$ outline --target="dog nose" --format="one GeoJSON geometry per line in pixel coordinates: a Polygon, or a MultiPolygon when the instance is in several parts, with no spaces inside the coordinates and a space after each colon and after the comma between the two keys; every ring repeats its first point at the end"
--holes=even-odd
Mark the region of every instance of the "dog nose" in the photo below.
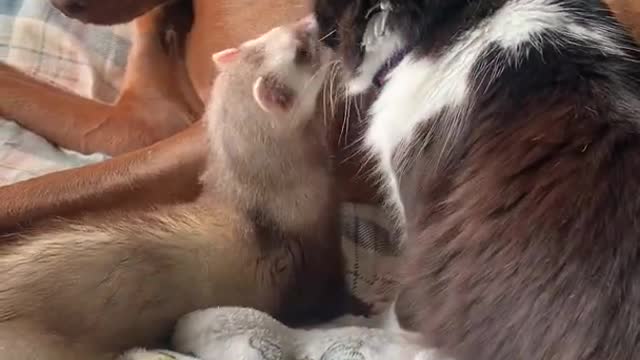
{"type": "Polygon", "coordinates": [[[83,14],[87,9],[88,5],[86,0],[51,0],[52,4],[58,9],[66,15],[70,17],[77,17],[83,14]]]}

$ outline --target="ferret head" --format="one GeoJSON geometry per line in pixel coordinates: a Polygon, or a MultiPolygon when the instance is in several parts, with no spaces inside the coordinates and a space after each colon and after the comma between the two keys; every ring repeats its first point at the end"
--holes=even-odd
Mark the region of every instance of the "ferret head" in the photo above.
{"type": "Polygon", "coordinates": [[[317,25],[313,17],[308,17],[290,25],[278,27],[257,38],[246,42],[237,48],[227,49],[214,54],[212,58],[219,72],[214,89],[214,97],[238,96],[249,89],[255,105],[261,111],[277,120],[287,115],[296,119],[309,119],[316,110],[316,102],[329,66],[330,50],[322,46],[318,38],[317,25]]]}

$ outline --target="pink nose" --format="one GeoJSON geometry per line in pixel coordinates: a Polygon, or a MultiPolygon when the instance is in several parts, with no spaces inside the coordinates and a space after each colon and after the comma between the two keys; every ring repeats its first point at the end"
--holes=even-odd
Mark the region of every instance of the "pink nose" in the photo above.
{"type": "Polygon", "coordinates": [[[299,30],[311,33],[315,33],[318,29],[318,24],[314,15],[312,14],[303,18],[296,23],[296,26],[299,30]]]}

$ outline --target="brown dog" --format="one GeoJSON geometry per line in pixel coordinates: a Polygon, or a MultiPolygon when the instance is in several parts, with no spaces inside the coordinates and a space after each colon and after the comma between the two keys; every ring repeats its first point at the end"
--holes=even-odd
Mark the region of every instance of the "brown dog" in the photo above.
{"type": "Polygon", "coordinates": [[[636,40],[640,40],[640,3],[636,0],[605,0],[613,10],[616,15],[621,21],[624,24],[629,28],[636,40]]]}
{"type": "Polygon", "coordinates": [[[53,5],[68,16],[89,23],[109,25],[128,22],[146,13],[155,7],[167,3],[169,0],[122,0],[115,2],[111,2],[91,0],[50,0],[53,5]]]}
{"type": "MultiPolygon", "coordinates": [[[[34,80],[7,66],[0,65],[0,91],[4,94],[0,101],[0,114],[12,119],[59,145],[83,152],[99,151],[118,156],[109,161],[81,168],[59,172],[9,186],[0,188],[0,196],[6,205],[0,209],[0,229],[6,231],[49,216],[66,216],[107,209],[139,208],[151,205],[178,203],[193,200],[200,192],[198,177],[203,167],[205,150],[202,126],[195,121],[202,112],[202,100],[207,94],[213,69],[209,57],[215,51],[229,47],[281,23],[298,18],[308,12],[306,1],[269,0],[265,2],[188,0],[165,4],[161,0],[117,2],[118,6],[108,6],[99,1],[82,1],[82,11],[71,1],[54,1],[64,11],[85,21],[109,24],[132,20],[144,9],[152,9],[134,20],[137,29],[120,98],[114,105],[106,105],[85,99],[34,80]]],[[[351,112],[349,131],[339,120],[331,133],[338,165],[337,174],[344,200],[369,202],[375,199],[375,189],[367,180],[362,158],[354,154],[351,146],[361,129],[354,108],[351,112]]],[[[341,119],[345,114],[340,109],[336,116],[341,119]]]]}

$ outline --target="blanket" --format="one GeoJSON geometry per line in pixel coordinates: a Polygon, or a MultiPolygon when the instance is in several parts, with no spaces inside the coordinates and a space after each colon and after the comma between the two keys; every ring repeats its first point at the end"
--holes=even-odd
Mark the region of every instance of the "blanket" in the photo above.
{"type": "MultiPolygon", "coordinates": [[[[69,19],[51,7],[47,0],[1,0],[0,5],[0,60],[25,72],[34,77],[83,96],[106,102],[113,102],[117,97],[130,45],[130,27],[125,25],[110,28],[86,25],[69,19]]],[[[103,160],[107,157],[100,154],[84,155],[55,147],[44,139],[18,126],[9,119],[0,119],[0,186],[24,180],[50,172],[83,165],[103,160]]]]}
{"type": "Polygon", "coordinates": [[[239,308],[214,308],[189,314],[179,322],[174,339],[175,346],[180,353],[163,350],[149,351],[142,349],[131,350],[119,360],[216,360],[231,359],[254,360],[387,360],[391,359],[412,360],[442,360],[435,351],[419,346],[419,337],[408,333],[387,331],[367,326],[342,326],[317,329],[293,329],[286,327],[269,316],[256,310],[239,308]]]}
{"type": "MultiPolygon", "coordinates": [[[[86,97],[110,103],[116,99],[126,64],[127,54],[131,43],[130,38],[131,30],[127,25],[108,27],[85,25],[65,17],[50,6],[47,0],[1,0],[0,5],[0,60],[17,67],[30,75],[86,97]]],[[[373,296],[376,301],[389,298],[395,283],[390,274],[398,255],[398,239],[393,235],[388,218],[380,209],[358,204],[342,204],[342,243],[347,266],[345,276],[347,282],[354,295],[366,301],[373,296]]],[[[104,160],[104,156],[97,154],[83,155],[55,147],[44,139],[20,127],[9,119],[0,119],[0,186],[12,183],[54,171],[104,160]]],[[[316,354],[307,359],[337,359],[320,355],[319,345],[331,347],[328,342],[319,341],[343,334],[357,338],[357,342],[374,349],[389,341],[385,340],[379,344],[369,343],[369,339],[384,339],[388,335],[372,336],[369,328],[364,327],[335,333],[328,330],[316,330],[298,338],[298,343],[289,350],[301,354],[316,354]],[[304,350],[307,339],[317,338],[318,341],[308,341],[308,349],[304,350]]],[[[243,343],[236,339],[250,337],[259,327],[252,328],[248,323],[241,327],[249,332],[243,337],[228,336],[229,347],[244,347],[250,352],[251,341],[243,343]]],[[[239,309],[221,309],[214,317],[241,313],[239,309]]],[[[270,360],[274,357],[239,357],[230,358],[270,360]]],[[[274,322],[264,315],[254,315],[261,322],[274,322]]],[[[349,359],[381,359],[381,357],[354,356],[349,359]]],[[[276,326],[284,337],[294,333],[276,326]]]]}

